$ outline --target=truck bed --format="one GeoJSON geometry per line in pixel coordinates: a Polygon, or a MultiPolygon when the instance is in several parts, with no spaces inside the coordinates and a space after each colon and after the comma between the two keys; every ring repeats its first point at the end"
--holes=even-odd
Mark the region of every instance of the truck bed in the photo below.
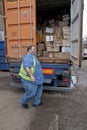
{"type": "Polygon", "coordinates": [[[53,57],[55,58],[51,57],[53,58],[49,57],[50,58],[46,57],[38,57],[39,61],[42,63],[56,63],[63,64],[61,63],[71,64],[73,62],[69,59],[61,59],[57,58],[53,57]]]}

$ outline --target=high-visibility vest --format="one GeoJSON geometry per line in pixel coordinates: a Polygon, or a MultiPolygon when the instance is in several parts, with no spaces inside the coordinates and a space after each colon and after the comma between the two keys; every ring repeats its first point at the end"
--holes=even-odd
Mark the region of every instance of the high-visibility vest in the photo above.
{"type": "MultiPolygon", "coordinates": [[[[32,81],[30,76],[29,76],[23,66],[23,64],[22,62],[20,70],[19,75],[20,76],[26,80],[32,81]]],[[[33,58],[33,65],[30,70],[31,70],[31,73],[34,74],[35,70],[36,62],[35,58],[33,58]]]]}

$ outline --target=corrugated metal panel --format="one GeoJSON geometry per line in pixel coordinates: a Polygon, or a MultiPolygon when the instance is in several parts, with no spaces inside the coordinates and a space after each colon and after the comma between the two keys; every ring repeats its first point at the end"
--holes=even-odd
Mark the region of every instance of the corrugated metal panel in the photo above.
{"type": "Polygon", "coordinates": [[[4,31],[4,20],[2,15],[0,15],[0,31],[4,31]]]}
{"type": "Polygon", "coordinates": [[[13,57],[17,58],[20,58],[26,54],[26,47],[30,45],[31,44],[36,44],[36,15],[35,17],[36,13],[35,7],[36,3],[35,5],[35,0],[15,0],[13,3],[12,0],[4,0],[5,9],[6,21],[6,30],[7,46],[7,56],[13,58],[11,57],[15,58],[13,57]]]}
{"type": "Polygon", "coordinates": [[[78,1],[80,0],[71,0],[71,57],[75,64],[79,65],[80,67],[81,65],[81,50],[82,36],[82,13],[83,9],[82,8],[83,4],[83,0],[78,1]]]}
{"type": "Polygon", "coordinates": [[[3,15],[4,14],[3,5],[3,0],[0,0],[0,15],[3,15]]]}

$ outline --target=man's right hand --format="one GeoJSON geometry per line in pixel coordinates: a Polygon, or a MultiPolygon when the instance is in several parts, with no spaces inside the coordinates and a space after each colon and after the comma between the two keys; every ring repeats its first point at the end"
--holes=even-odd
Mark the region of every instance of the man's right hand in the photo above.
{"type": "Polygon", "coordinates": [[[31,78],[32,82],[35,82],[36,81],[34,76],[32,74],[31,78]]]}
{"type": "Polygon", "coordinates": [[[27,74],[31,77],[31,81],[33,82],[37,81],[36,80],[31,71],[29,68],[24,69],[26,70],[27,74]]]}

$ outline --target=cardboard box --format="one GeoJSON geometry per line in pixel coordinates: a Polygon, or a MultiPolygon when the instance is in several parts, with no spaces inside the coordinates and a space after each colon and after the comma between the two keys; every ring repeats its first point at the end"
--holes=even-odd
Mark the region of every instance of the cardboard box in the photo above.
{"type": "Polygon", "coordinates": [[[70,29],[70,27],[66,26],[62,28],[63,34],[63,38],[66,39],[70,39],[71,34],[70,29]]]}
{"type": "Polygon", "coordinates": [[[47,46],[47,52],[59,52],[59,46],[47,46]]]}
{"type": "Polygon", "coordinates": [[[58,41],[54,42],[47,42],[45,43],[47,48],[47,46],[52,46],[57,47],[62,46],[62,41],[58,41]]]}
{"type": "Polygon", "coordinates": [[[69,21],[67,20],[65,21],[59,21],[59,25],[62,29],[63,26],[68,26],[69,25],[69,21]]]}
{"type": "Polygon", "coordinates": [[[70,19],[69,14],[66,14],[62,16],[63,21],[68,20],[70,19]]]}
{"type": "Polygon", "coordinates": [[[63,39],[63,44],[61,45],[68,47],[66,46],[70,46],[70,39],[65,39],[64,41],[63,39]]]}
{"type": "Polygon", "coordinates": [[[44,50],[45,48],[44,43],[39,43],[37,46],[38,51],[44,50]]]}
{"type": "MultiPolygon", "coordinates": [[[[70,59],[70,53],[58,53],[58,58],[61,59],[70,59]]],[[[57,56],[56,54],[55,57],[57,56]]]]}
{"type": "Polygon", "coordinates": [[[70,53],[66,53],[56,52],[48,52],[48,56],[52,58],[54,57],[59,59],[63,59],[61,60],[66,59],[70,59],[70,53]]]}
{"type": "Polygon", "coordinates": [[[55,42],[57,41],[61,41],[59,40],[63,39],[63,35],[61,34],[57,35],[59,34],[54,34],[54,38],[53,38],[55,42]]]}
{"type": "Polygon", "coordinates": [[[44,32],[51,34],[53,34],[54,31],[53,28],[50,28],[46,27],[46,31],[44,32]]]}
{"type": "Polygon", "coordinates": [[[48,52],[48,57],[53,58],[54,57],[54,53],[52,52],[48,52]]]}
{"type": "Polygon", "coordinates": [[[70,39],[70,35],[63,35],[63,38],[66,39],[70,39]]]}
{"type": "Polygon", "coordinates": [[[48,52],[47,51],[43,51],[43,55],[44,57],[48,57],[48,52]]]}
{"type": "Polygon", "coordinates": [[[53,38],[54,36],[54,41],[57,41],[63,38],[62,31],[61,27],[54,27],[54,31],[53,38]]]}
{"type": "Polygon", "coordinates": [[[65,53],[69,53],[70,51],[70,47],[62,47],[62,52],[65,53]]]}
{"type": "Polygon", "coordinates": [[[46,36],[46,41],[49,41],[47,42],[52,41],[53,41],[53,36],[52,35],[50,36],[46,36]]]}
{"type": "Polygon", "coordinates": [[[55,44],[52,42],[45,42],[46,48],[48,47],[46,46],[53,46],[55,44]]]}
{"type": "Polygon", "coordinates": [[[67,34],[70,33],[70,27],[69,26],[66,26],[62,27],[62,29],[63,33],[67,34]]]}
{"type": "Polygon", "coordinates": [[[38,51],[37,54],[38,58],[40,56],[43,56],[43,52],[42,51],[38,51]]]}
{"type": "Polygon", "coordinates": [[[43,36],[44,35],[40,34],[36,36],[36,41],[37,43],[42,42],[43,42],[43,36]]]}

